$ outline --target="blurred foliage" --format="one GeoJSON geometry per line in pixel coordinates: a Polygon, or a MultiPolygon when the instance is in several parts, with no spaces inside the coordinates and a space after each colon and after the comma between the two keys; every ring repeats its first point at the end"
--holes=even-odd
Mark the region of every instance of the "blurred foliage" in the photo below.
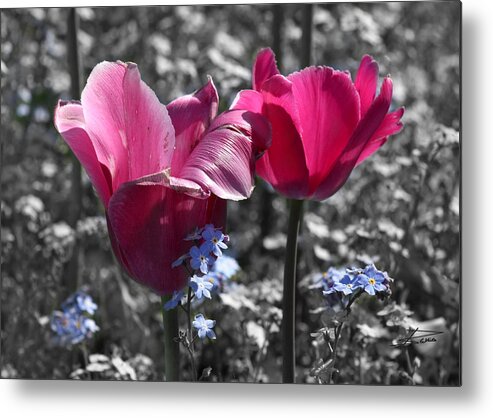
{"type": "MultiPolygon", "coordinates": [[[[323,382],[324,362],[323,300],[320,294],[307,286],[312,275],[333,266],[351,266],[374,262],[395,279],[391,306],[378,301],[357,303],[341,336],[337,383],[455,385],[459,383],[459,303],[460,299],[459,172],[459,4],[450,2],[327,4],[315,7],[313,38],[314,63],[352,71],[353,77],[362,54],[369,53],[380,63],[380,76],[390,73],[395,83],[394,107],[405,105],[404,130],[354,171],[346,186],[325,203],[307,203],[301,237],[297,323],[298,382],[323,382]],[[389,346],[392,339],[410,324],[437,324],[449,337],[427,350],[415,345],[405,350],[389,346]]],[[[104,214],[85,174],[83,184],[82,217],[74,229],[67,224],[70,190],[70,151],[53,128],[52,111],[58,97],[67,98],[70,84],[66,60],[66,9],[3,9],[1,13],[1,148],[1,272],[1,339],[1,377],[153,380],[163,378],[162,335],[158,297],[125,277],[115,263],[108,243],[104,214]],[[64,348],[53,345],[47,318],[63,299],[64,266],[73,254],[80,260],[80,281],[100,306],[95,319],[101,329],[87,345],[64,348]]],[[[119,59],[138,63],[144,80],[154,89],[163,103],[200,87],[210,73],[220,93],[222,110],[229,105],[238,89],[249,88],[253,59],[259,48],[271,45],[273,13],[269,5],[134,7],[78,9],[80,21],[79,41],[85,78],[99,61],[119,59]]],[[[222,294],[206,305],[206,316],[217,319],[218,340],[200,345],[200,369],[206,381],[280,382],[280,334],[283,258],[287,213],[285,201],[260,180],[251,200],[229,204],[229,228],[233,247],[242,270],[222,294]]],[[[285,74],[299,68],[301,7],[287,4],[281,43],[285,74]]]]}

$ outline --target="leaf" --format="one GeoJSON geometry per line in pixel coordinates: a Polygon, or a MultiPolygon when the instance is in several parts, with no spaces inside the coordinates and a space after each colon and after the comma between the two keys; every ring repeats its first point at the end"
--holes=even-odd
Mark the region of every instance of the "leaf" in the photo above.
{"type": "Polygon", "coordinates": [[[322,239],[330,237],[329,229],[326,223],[323,218],[313,213],[307,213],[305,217],[304,221],[310,233],[317,237],[322,239]]]}
{"type": "Polygon", "coordinates": [[[315,244],[313,248],[314,250],[315,256],[321,260],[325,261],[329,261],[331,257],[329,251],[328,251],[319,245],[317,244],[315,244]]]}
{"type": "Polygon", "coordinates": [[[119,357],[113,357],[111,361],[113,365],[122,376],[127,376],[132,380],[136,380],[136,375],[135,371],[129,364],[125,362],[119,357]]]}
{"type": "Polygon", "coordinates": [[[388,219],[382,219],[378,221],[378,229],[389,237],[394,239],[401,240],[404,235],[404,230],[396,226],[393,222],[388,219]]]}
{"type": "Polygon", "coordinates": [[[98,354],[92,354],[90,355],[89,356],[89,362],[92,363],[99,363],[108,362],[111,360],[106,355],[98,354]]]}
{"type": "Polygon", "coordinates": [[[105,371],[110,370],[111,368],[110,364],[96,363],[91,363],[86,367],[86,371],[90,372],[101,373],[105,371]]]}
{"type": "Polygon", "coordinates": [[[253,321],[249,321],[246,326],[246,332],[249,337],[254,341],[256,345],[260,348],[264,347],[264,345],[266,341],[266,333],[263,327],[262,327],[255,322],[253,321]]]}
{"type": "Polygon", "coordinates": [[[287,238],[285,234],[281,233],[276,233],[278,234],[268,236],[264,238],[263,243],[264,248],[268,250],[274,250],[285,247],[286,246],[287,238]]]}

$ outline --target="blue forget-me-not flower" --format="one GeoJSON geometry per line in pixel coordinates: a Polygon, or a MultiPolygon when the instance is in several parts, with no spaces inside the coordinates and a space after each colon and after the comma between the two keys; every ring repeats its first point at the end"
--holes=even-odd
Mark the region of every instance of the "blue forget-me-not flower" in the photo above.
{"type": "Polygon", "coordinates": [[[227,245],[224,243],[225,235],[219,230],[212,227],[206,227],[201,235],[209,247],[210,250],[215,256],[220,257],[222,254],[222,249],[228,249],[227,245]]]}
{"type": "Polygon", "coordinates": [[[210,266],[214,263],[214,261],[210,254],[210,247],[207,243],[203,243],[200,247],[194,246],[190,249],[190,253],[191,259],[190,263],[192,268],[196,270],[200,270],[203,274],[207,274],[210,266]]]}
{"type": "Polygon", "coordinates": [[[197,333],[199,338],[203,339],[207,337],[211,339],[216,339],[216,336],[212,328],[215,326],[215,320],[206,319],[202,314],[197,314],[193,322],[193,326],[197,329],[197,333]]]}
{"type": "Polygon", "coordinates": [[[209,281],[207,276],[200,276],[194,275],[190,281],[190,285],[194,291],[195,295],[198,299],[202,299],[204,297],[211,299],[211,291],[213,287],[213,282],[209,281]]]}

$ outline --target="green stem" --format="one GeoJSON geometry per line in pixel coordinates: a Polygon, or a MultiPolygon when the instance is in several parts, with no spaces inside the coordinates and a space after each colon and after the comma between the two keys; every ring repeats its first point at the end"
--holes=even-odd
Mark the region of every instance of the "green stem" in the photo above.
{"type": "Polygon", "coordinates": [[[332,363],[330,364],[331,370],[329,376],[329,384],[333,383],[335,367],[336,357],[337,348],[340,337],[340,336],[342,329],[344,323],[342,321],[335,329],[335,337],[332,351],[331,356],[332,363]]]}
{"type": "MultiPolygon", "coordinates": [[[[337,350],[337,348],[344,323],[343,320],[339,325],[335,327],[335,337],[331,355],[331,359],[332,361],[331,366],[331,370],[329,376],[329,384],[334,383],[334,375],[337,350]]],[[[346,310],[348,315],[350,314],[351,310],[350,311],[351,306],[361,294],[363,291],[359,290],[354,295],[347,305],[346,310]]]]}
{"type": "Polygon", "coordinates": [[[283,308],[282,333],[283,357],[283,367],[282,371],[283,379],[283,383],[294,383],[295,379],[295,297],[296,281],[297,249],[298,235],[300,227],[303,204],[303,200],[290,200],[290,211],[288,225],[288,231],[284,271],[283,308]]]}
{"type": "Polygon", "coordinates": [[[188,333],[187,338],[187,347],[190,357],[192,372],[192,381],[197,381],[197,371],[195,363],[194,341],[192,333],[192,327],[191,308],[192,292],[192,288],[190,287],[188,288],[187,307],[188,333]]]}
{"type": "Polygon", "coordinates": [[[172,295],[166,295],[162,297],[161,306],[163,318],[164,332],[164,345],[165,367],[166,381],[171,382],[180,380],[179,348],[178,335],[178,309],[164,310],[164,304],[171,299],[172,295]]]}

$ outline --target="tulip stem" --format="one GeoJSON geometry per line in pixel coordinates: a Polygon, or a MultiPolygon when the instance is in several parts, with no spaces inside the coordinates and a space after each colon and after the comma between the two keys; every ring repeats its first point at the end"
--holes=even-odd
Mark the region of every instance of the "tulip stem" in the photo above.
{"type": "Polygon", "coordinates": [[[283,379],[283,383],[295,383],[295,299],[298,237],[301,221],[303,205],[303,200],[290,200],[289,203],[290,208],[284,271],[283,306],[282,331],[283,345],[283,367],[282,371],[283,379]]]}
{"type": "Polygon", "coordinates": [[[161,306],[163,318],[164,332],[164,348],[166,381],[171,382],[180,380],[179,348],[178,335],[178,309],[165,310],[163,305],[171,299],[172,295],[166,295],[162,297],[161,306]]]}

